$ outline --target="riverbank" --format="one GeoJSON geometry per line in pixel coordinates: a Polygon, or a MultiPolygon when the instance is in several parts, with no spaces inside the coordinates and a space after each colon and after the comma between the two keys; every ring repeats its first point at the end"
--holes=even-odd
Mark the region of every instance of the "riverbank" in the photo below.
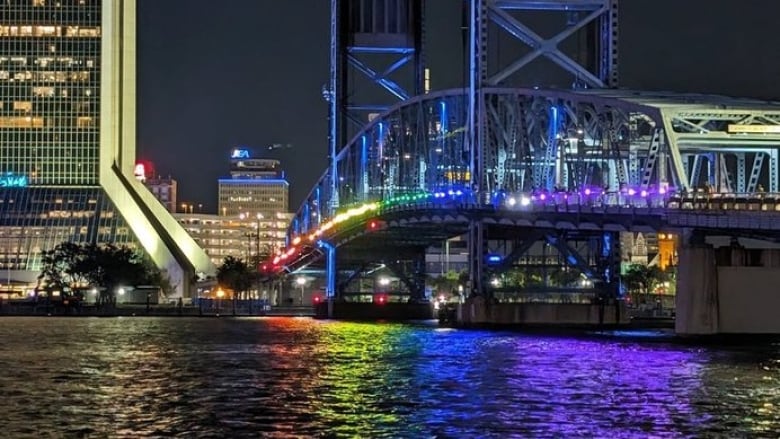
{"type": "Polygon", "coordinates": [[[123,316],[128,317],[137,316],[170,317],[220,317],[233,316],[240,317],[263,316],[292,317],[314,317],[314,307],[301,306],[257,307],[233,307],[229,305],[222,307],[176,306],[166,305],[118,305],[114,307],[98,307],[94,306],[70,307],[23,306],[7,305],[0,306],[0,317],[7,316],[36,316],[45,317],[49,316],[70,317],[114,317],[123,316]]]}

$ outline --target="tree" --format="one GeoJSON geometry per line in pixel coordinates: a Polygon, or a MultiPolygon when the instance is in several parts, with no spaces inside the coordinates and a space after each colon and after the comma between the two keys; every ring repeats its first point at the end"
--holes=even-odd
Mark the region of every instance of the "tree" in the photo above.
{"type": "Polygon", "coordinates": [[[88,282],[84,276],[81,269],[74,269],[80,262],[82,251],[82,247],[77,244],[68,242],[63,242],[52,249],[42,252],[42,267],[41,272],[38,277],[39,282],[44,281],[48,289],[58,289],[64,292],[68,290],[72,286],[88,282]]]}
{"type": "Polygon", "coordinates": [[[72,289],[81,284],[88,284],[101,287],[101,291],[97,301],[101,305],[114,302],[114,295],[118,287],[123,285],[130,286],[143,284],[162,285],[165,276],[140,253],[126,246],[86,244],[82,245],[65,242],[44,253],[42,271],[37,279],[46,283],[48,288],[59,288],[63,289],[67,286],[72,289]]]}
{"type": "Polygon", "coordinates": [[[647,296],[662,279],[663,274],[658,266],[648,266],[641,264],[632,264],[627,269],[623,277],[623,279],[630,291],[642,293],[647,296]]]}
{"type": "Polygon", "coordinates": [[[451,294],[456,294],[459,285],[465,285],[461,282],[460,273],[453,270],[448,271],[448,272],[436,277],[431,277],[429,280],[430,285],[437,293],[444,292],[451,294]]]}
{"type": "Polygon", "coordinates": [[[244,260],[229,256],[224,259],[223,263],[217,270],[217,279],[219,284],[231,289],[234,291],[234,300],[236,295],[245,292],[251,287],[253,279],[255,276],[255,270],[251,269],[244,260]]]}

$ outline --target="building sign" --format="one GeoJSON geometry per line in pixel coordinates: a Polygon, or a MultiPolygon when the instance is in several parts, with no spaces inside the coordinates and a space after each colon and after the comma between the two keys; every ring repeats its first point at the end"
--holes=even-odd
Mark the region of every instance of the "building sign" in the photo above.
{"type": "Polygon", "coordinates": [[[749,125],[729,124],[727,128],[728,133],[744,133],[767,134],[780,134],[780,125],[749,125]]]}
{"type": "Polygon", "coordinates": [[[135,166],[134,171],[134,175],[136,179],[142,182],[146,181],[146,174],[145,165],[142,163],[137,163],[135,166]]]}
{"type": "Polygon", "coordinates": [[[232,150],[231,157],[233,159],[246,159],[250,157],[250,153],[247,149],[243,149],[237,148],[232,150]]]}
{"type": "Polygon", "coordinates": [[[0,176],[0,188],[21,187],[28,187],[28,180],[26,175],[19,175],[12,173],[8,172],[0,176]]]}

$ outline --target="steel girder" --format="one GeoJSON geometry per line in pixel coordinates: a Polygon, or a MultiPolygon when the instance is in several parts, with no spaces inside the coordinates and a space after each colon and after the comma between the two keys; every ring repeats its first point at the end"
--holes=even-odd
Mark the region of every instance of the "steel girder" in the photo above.
{"type": "MultiPolygon", "coordinates": [[[[487,14],[471,14],[471,28],[482,29],[482,33],[487,34],[489,21],[529,47],[530,51],[498,71],[490,73],[486,78],[486,84],[492,86],[504,84],[519,71],[539,57],[545,57],[573,75],[575,83],[579,86],[591,88],[616,87],[618,80],[618,0],[546,0],[542,1],[516,0],[468,0],[473,4],[480,4],[487,14]],[[514,11],[543,11],[565,15],[565,27],[549,38],[542,37],[516,15],[514,11]],[[579,62],[563,52],[560,48],[561,43],[571,36],[578,33],[584,33],[590,40],[589,51],[584,62],[579,62]]],[[[472,45],[476,41],[472,35],[472,45]]]]}
{"type": "MultiPolygon", "coordinates": [[[[487,194],[499,191],[529,191],[549,186],[546,176],[554,175],[555,186],[571,189],[587,185],[601,185],[618,178],[608,176],[620,167],[615,162],[633,160],[644,163],[651,142],[649,132],[658,124],[659,116],[653,108],[634,105],[628,102],[569,92],[526,89],[484,89],[485,119],[480,191],[487,194]],[[551,108],[557,108],[558,122],[551,123],[551,108]],[[609,136],[614,137],[608,149],[606,145],[609,136]]],[[[369,124],[336,154],[332,165],[313,188],[297,213],[292,232],[296,235],[317,227],[323,215],[328,216],[329,201],[336,197],[345,206],[374,201],[402,194],[456,190],[470,190],[474,172],[467,126],[469,109],[466,96],[461,89],[419,96],[398,104],[369,124]]]]}
{"type": "Polygon", "coordinates": [[[329,197],[326,211],[330,214],[340,205],[339,193],[336,189],[339,179],[334,158],[340,147],[369,120],[370,113],[382,113],[392,104],[423,92],[424,71],[423,52],[424,12],[424,0],[402,0],[398,2],[368,2],[361,0],[331,0],[330,15],[330,68],[329,83],[323,87],[323,96],[329,103],[329,158],[331,163],[329,197]],[[360,87],[355,85],[355,78],[363,79],[375,87],[360,87]],[[379,95],[365,92],[372,88],[380,91],[379,95]]]}
{"type": "MultiPolygon", "coordinates": [[[[479,192],[469,194],[483,203],[497,192],[529,192],[535,189],[580,189],[585,186],[606,187],[609,191],[619,190],[621,185],[647,189],[664,185],[683,190],[699,184],[691,168],[697,169],[714,154],[721,157],[709,169],[730,186],[754,192],[760,183],[770,190],[777,189],[779,134],[759,132],[780,127],[780,111],[724,110],[685,112],[675,107],[645,105],[622,98],[574,91],[528,89],[481,89],[485,110],[479,192]],[[752,161],[752,172],[740,171],[737,153],[752,161]]],[[[317,228],[334,189],[344,207],[407,194],[471,190],[475,171],[472,165],[468,125],[468,94],[460,89],[418,96],[398,104],[371,122],[335,155],[334,165],[338,178],[332,189],[330,169],[326,171],[297,212],[292,236],[317,228]]]]}
{"type": "Polygon", "coordinates": [[[705,183],[714,191],[748,193],[755,192],[760,184],[767,185],[770,191],[776,190],[780,182],[777,164],[772,159],[780,148],[780,110],[756,102],[756,108],[700,108],[662,107],[661,111],[669,145],[672,166],[676,168],[676,175],[688,175],[680,186],[690,190],[705,183]],[[752,168],[749,175],[746,171],[746,161],[752,158],[752,168]],[[769,165],[764,169],[764,157],[769,158],[769,165]],[[706,174],[702,177],[701,170],[706,163],[706,174]]]}

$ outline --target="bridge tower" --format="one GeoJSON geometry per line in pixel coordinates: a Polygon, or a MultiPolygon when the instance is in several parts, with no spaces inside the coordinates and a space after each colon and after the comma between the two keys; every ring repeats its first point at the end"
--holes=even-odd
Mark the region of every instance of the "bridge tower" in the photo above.
{"type": "MultiPolygon", "coordinates": [[[[618,82],[618,0],[467,0],[468,12],[468,50],[469,68],[468,139],[472,189],[477,200],[483,201],[489,199],[492,186],[486,164],[496,162],[496,157],[488,156],[500,152],[485,147],[485,134],[487,130],[488,118],[483,90],[488,87],[509,85],[548,86],[554,84],[535,84],[522,77],[523,70],[533,61],[540,57],[547,58],[573,76],[573,86],[580,88],[597,88],[616,87],[618,82]],[[501,66],[491,60],[499,50],[490,46],[500,39],[489,37],[489,33],[501,29],[514,40],[526,45],[529,49],[510,64],[501,66]],[[541,11],[563,18],[564,27],[549,38],[542,37],[527,24],[527,14],[541,11]],[[577,55],[569,55],[563,50],[564,41],[574,35],[584,42],[577,55]]],[[[470,293],[482,296],[486,294],[484,267],[487,250],[485,225],[480,219],[473,219],[469,227],[470,293]]],[[[537,158],[542,167],[560,161],[551,139],[542,157],[537,158]]],[[[555,165],[555,175],[563,175],[562,170],[555,165]]],[[[620,157],[614,157],[615,164],[622,164],[620,157]]],[[[554,175],[550,170],[543,170],[543,174],[554,175]]]]}
{"type": "Polygon", "coordinates": [[[323,95],[329,103],[329,132],[330,188],[328,214],[332,214],[339,205],[338,186],[339,177],[335,157],[341,147],[376,114],[382,113],[391,105],[422,93],[424,77],[423,49],[424,35],[424,0],[331,0],[330,59],[330,73],[329,84],[323,89],[323,95]]]}

